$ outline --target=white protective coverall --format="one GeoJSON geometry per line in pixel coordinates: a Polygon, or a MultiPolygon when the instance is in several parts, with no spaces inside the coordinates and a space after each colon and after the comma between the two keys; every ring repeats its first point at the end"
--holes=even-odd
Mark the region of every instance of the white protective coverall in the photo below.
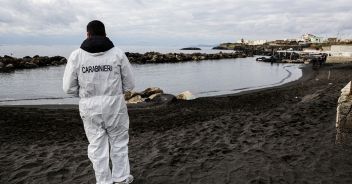
{"type": "Polygon", "coordinates": [[[65,69],[63,80],[63,90],[69,94],[79,94],[80,99],[79,106],[80,114],[84,124],[85,132],[89,142],[88,151],[88,156],[93,164],[97,184],[111,184],[114,182],[120,182],[130,177],[130,168],[128,154],[128,148],[129,136],[128,132],[129,126],[129,118],[124,97],[124,92],[134,89],[134,78],[131,66],[125,54],[119,49],[114,47],[104,52],[94,53],[90,53],[80,48],[71,53],[65,69]],[[109,153],[112,163],[112,173],[109,166],[109,153]]]}

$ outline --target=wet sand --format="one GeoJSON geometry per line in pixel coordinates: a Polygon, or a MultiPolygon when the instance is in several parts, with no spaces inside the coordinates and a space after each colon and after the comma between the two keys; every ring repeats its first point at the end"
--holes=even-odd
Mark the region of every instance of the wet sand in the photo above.
{"type": "MultiPolygon", "coordinates": [[[[352,183],[352,145],[335,145],[335,122],[337,101],[341,90],[352,77],[352,65],[329,65],[317,71],[305,70],[303,79],[279,87],[226,96],[201,98],[191,101],[178,101],[168,105],[145,108],[130,107],[130,156],[132,173],[136,179],[135,183],[222,183],[352,183]]],[[[87,141],[78,112],[77,106],[18,106],[16,107],[0,107],[0,183],[95,183],[92,166],[87,157],[87,141]]]]}

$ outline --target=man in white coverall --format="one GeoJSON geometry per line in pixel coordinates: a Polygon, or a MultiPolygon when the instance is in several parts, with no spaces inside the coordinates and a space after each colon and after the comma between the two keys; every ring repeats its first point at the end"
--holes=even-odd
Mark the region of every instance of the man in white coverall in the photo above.
{"type": "Polygon", "coordinates": [[[63,89],[66,93],[79,95],[80,98],[79,107],[80,114],[83,121],[85,132],[89,142],[88,151],[88,156],[93,164],[97,184],[131,183],[134,178],[130,174],[130,168],[128,154],[128,146],[129,136],[128,132],[129,126],[129,118],[124,97],[124,93],[134,89],[134,79],[131,66],[125,54],[110,41],[106,36],[104,24],[100,21],[94,20],[87,25],[87,38],[82,44],[80,48],[72,52],[68,60],[65,70],[63,80],[63,89]],[[109,153],[112,164],[112,173],[109,166],[109,153]]]}

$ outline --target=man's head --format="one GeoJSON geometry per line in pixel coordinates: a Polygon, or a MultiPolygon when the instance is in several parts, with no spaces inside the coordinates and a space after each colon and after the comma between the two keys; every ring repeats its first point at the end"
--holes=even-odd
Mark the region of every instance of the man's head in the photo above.
{"type": "Polygon", "coordinates": [[[87,36],[88,38],[94,36],[106,36],[105,27],[103,23],[101,21],[97,20],[92,20],[94,21],[89,22],[87,26],[87,36]]]}

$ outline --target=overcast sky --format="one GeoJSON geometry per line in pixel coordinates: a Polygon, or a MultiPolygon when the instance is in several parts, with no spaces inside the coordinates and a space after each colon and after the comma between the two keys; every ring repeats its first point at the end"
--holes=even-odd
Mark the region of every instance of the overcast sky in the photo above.
{"type": "Polygon", "coordinates": [[[105,24],[108,36],[120,44],[139,45],[183,45],[214,44],[222,42],[233,42],[242,38],[249,39],[269,39],[297,38],[304,33],[311,33],[325,37],[339,36],[345,38],[352,38],[352,0],[224,0],[87,0],[0,0],[0,44],[79,44],[85,36],[85,26],[91,20],[97,19],[102,20],[105,24]]]}

